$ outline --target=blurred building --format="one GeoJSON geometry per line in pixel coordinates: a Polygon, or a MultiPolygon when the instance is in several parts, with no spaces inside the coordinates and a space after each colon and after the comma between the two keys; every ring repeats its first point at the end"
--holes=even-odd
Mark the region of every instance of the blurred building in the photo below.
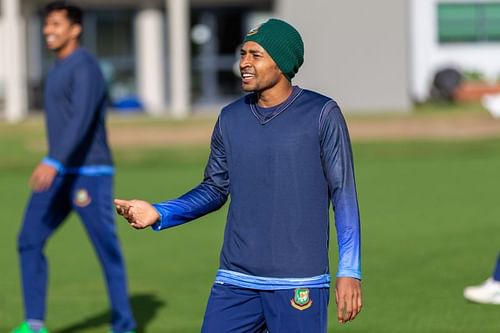
{"type": "Polygon", "coordinates": [[[306,47],[305,63],[297,78],[297,83],[305,87],[309,87],[333,97],[337,100],[344,110],[369,112],[409,111],[411,107],[409,84],[408,16],[407,1],[395,0],[371,1],[362,0],[308,1],[281,0],[276,3],[276,12],[285,17],[295,24],[304,36],[306,47]]]}
{"type": "Polygon", "coordinates": [[[500,82],[500,1],[496,0],[468,1],[452,0],[411,0],[410,14],[412,18],[410,39],[411,47],[411,90],[413,99],[417,101],[425,101],[429,96],[429,89],[435,73],[442,69],[453,68],[463,73],[492,82],[500,82]]]}
{"type": "MultiPolygon", "coordinates": [[[[238,45],[245,31],[255,24],[254,20],[262,16],[269,16],[273,8],[270,0],[150,0],[143,1],[127,0],[73,0],[85,10],[84,27],[82,45],[97,55],[109,85],[111,101],[115,108],[142,107],[152,114],[161,115],[166,114],[181,117],[191,110],[193,105],[219,105],[240,94],[238,79],[233,70],[238,45]]],[[[44,78],[53,61],[52,55],[46,51],[42,34],[43,18],[42,8],[48,0],[0,0],[2,5],[0,15],[0,44],[2,49],[0,61],[0,99],[4,101],[7,119],[14,121],[23,117],[28,109],[41,109],[44,78]]]]}
{"type": "MultiPolygon", "coordinates": [[[[425,100],[435,70],[450,63],[475,64],[482,70],[497,72],[499,63],[498,12],[500,1],[471,2],[440,0],[395,0],[373,1],[351,0],[322,0],[310,1],[282,0],[73,0],[85,9],[83,45],[98,56],[109,85],[111,101],[116,109],[140,107],[155,115],[185,116],[192,109],[217,108],[241,94],[236,68],[239,44],[246,31],[271,16],[285,18],[298,28],[305,40],[305,63],[294,83],[334,97],[346,111],[409,111],[413,100],[425,100]],[[481,26],[472,32],[463,27],[481,26]]],[[[40,11],[47,0],[0,0],[0,109],[6,109],[5,116],[10,121],[21,120],[28,111],[42,108],[43,80],[54,59],[45,49],[41,29],[44,22],[40,11]]]]}

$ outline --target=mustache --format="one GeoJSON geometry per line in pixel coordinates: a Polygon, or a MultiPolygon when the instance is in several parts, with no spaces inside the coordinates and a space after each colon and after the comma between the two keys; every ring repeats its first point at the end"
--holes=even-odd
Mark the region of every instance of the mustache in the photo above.
{"type": "Polygon", "coordinates": [[[250,68],[246,67],[248,68],[240,68],[240,73],[243,74],[253,74],[251,75],[255,74],[255,71],[250,68]]]}

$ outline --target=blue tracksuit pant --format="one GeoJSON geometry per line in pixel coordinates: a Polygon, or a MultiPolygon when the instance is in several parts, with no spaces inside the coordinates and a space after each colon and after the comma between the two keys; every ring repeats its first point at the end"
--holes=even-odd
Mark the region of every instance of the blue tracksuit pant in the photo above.
{"type": "Polygon", "coordinates": [[[123,332],[135,329],[135,325],[128,297],[125,266],[116,232],[114,219],[113,192],[113,176],[98,176],[69,175],[57,176],[49,190],[42,192],[33,193],[26,209],[23,224],[18,239],[18,247],[20,262],[25,312],[25,318],[44,320],[46,313],[46,296],[48,277],[47,260],[44,254],[44,247],[48,239],[61,224],[71,211],[75,210],[83,222],[88,235],[93,245],[105,275],[108,293],[112,310],[112,326],[114,332],[123,332]]]}

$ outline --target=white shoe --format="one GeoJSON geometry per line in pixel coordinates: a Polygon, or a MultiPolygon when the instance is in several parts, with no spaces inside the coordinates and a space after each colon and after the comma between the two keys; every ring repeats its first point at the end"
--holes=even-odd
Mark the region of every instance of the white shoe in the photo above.
{"type": "Polygon", "coordinates": [[[478,286],[472,286],[464,288],[464,296],[468,301],[484,304],[500,304],[500,281],[496,281],[490,278],[482,284],[478,286]]]}

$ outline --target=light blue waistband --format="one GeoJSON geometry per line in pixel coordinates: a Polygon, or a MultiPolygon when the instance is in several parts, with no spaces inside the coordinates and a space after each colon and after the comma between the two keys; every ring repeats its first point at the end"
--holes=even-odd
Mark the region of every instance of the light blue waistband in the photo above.
{"type": "Polygon", "coordinates": [[[328,274],[306,278],[279,278],[254,276],[232,271],[221,269],[219,269],[216,276],[215,283],[220,284],[229,284],[245,288],[263,290],[276,290],[300,288],[300,287],[307,288],[328,288],[330,284],[330,275],[328,274]]]}
{"type": "Polygon", "coordinates": [[[53,167],[57,170],[59,175],[69,175],[73,174],[78,175],[92,176],[96,176],[113,175],[114,173],[114,167],[107,165],[89,165],[78,167],[72,167],[66,168],[58,161],[48,157],[45,157],[42,162],[53,167]]]}

